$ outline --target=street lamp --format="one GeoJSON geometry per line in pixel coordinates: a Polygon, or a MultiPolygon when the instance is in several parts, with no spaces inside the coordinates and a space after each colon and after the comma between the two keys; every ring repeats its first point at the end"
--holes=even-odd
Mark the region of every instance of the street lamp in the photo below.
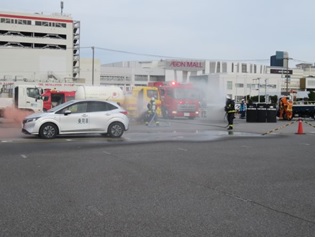
{"type": "Polygon", "coordinates": [[[253,79],[254,82],[254,80],[258,80],[257,86],[258,84],[258,90],[257,88],[258,92],[258,101],[260,104],[260,78],[255,78],[257,79],[253,79]]]}
{"type": "Polygon", "coordinates": [[[237,95],[238,91],[237,93],[237,84],[238,78],[237,71],[240,71],[238,70],[239,68],[239,64],[235,64],[234,66],[236,67],[235,74],[235,84],[234,82],[235,90],[235,97],[234,95],[235,99],[236,103],[237,101],[237,97],[238,99],[237,95]]]}
{"type": "Polygon", "coordinates": [[[92,85],[94,85],[94,46],[91,47],[92,51],[92,85]]]}
{"type": "Polygon", "coordinates": [[[267,104],[268,99],[267,88],[268,87],[272,86],[269,84],[268,85],[268,80],[266,77],[265,82],[265,103],[267,104]]]}
{"type": "Polygon", "coordinates": [[[287,58],[282,58],[286,60],[287,60],[286,67],[286,76],[285,74],[286,80],[286,97],[289,93],[289,77],[290,79],[289,70],[289,60],[291,60],[294,58],[285,57],[287,58]]]}

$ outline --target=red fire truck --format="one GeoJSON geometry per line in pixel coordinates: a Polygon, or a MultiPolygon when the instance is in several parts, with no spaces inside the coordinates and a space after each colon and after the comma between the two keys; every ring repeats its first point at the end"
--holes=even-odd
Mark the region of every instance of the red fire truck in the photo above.
{"type": "Polygon", "coordinates": [[[75,91],[61,91],[53,89],[45,89],[43,95],[42,93],[43,101],[43,111],[46,111],[58,105],[68,101],[71,100],[75,99],[75,91]]]}
{"type": "Polygon", "coordinates": [[[194,88],[192,84],[182,84],[174,81],[172,82],[150,82],[147,86],[156,86],[158,89],[161,102],[161,112],[163,117],[165,118],[186,117],[190,119],[193,119],[199,116],[200,106],[200,94],[198,89],[194,88]]]}

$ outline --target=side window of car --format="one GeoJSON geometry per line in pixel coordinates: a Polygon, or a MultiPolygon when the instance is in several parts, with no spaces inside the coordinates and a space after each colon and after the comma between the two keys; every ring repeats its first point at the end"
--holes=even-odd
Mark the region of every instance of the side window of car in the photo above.
{"type": "Polygon", "coordinates": [[[83,113],[88,112],[88,107],[86,102],[80,102],[82,103],[78,103],[77,106],[77,113],[83,113]]]}
{"type": "Polygon", "coordinates": [[[117,107],[111,104],[107,104],[107,110],[110,110],[108,111],[112,110],[117,109],[117,107]]]}
{"type": "Polygon", "coordinates": [[[105,102],[90,102],[88,105],[88,111],[91,112],[96,112],[107,111],[115,109],[116,109],[118,108],[113,105],[105,102]]]}
{"type": "Polygon", "coordinates": [[[83,113],[87,112],[87,103],[85,102],[80,102],[82,103],[77,103],[65,108],[60,112],[64,113],[67,110],[69,110],[73,113],[83,113]]]}

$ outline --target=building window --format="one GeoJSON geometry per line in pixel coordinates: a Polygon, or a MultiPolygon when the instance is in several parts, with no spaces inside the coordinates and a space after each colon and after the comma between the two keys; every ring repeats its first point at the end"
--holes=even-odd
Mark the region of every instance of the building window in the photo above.
{"type": "Polygon", "coordinates": [[[37,26],[41,26],[54,27],[66,28],[67,26],[67,24],[65,23],[54,22],[40,21],[35,21],[35,25],[37,26]]]}
{"type": "Polygon", "coordinates": [[[0,23],[16,24],[29,25],[31,25],[31,20],[26,20],[16,19],[4,18],[0,18],[0,23]]]}
{"type": "Polygon", "coordinates": [[[210,62],[210,73],[215,73],[215,70],[216,62],[210,62]]]}
{"type": "Polygon", "coordinates": [[[244,88],[244,84],[240,83],[235,83],[235,87],[238,88],[244,88]]]}
{"type": "Polygon", "coordinates": [[[244,100],[244,96],[236,96],[235,101],[239,103],[240,103],[243,98],[244,100]]]}
{"type": "Polygon", "coordinates": [[[107,82],[113,83],[113,81],[122,82],[130,82],[131,80],[132,79],[128,76],[116,76],[112,75],[114,76],[106,75],[101,75],[100,78],[101,81],[106,83],[107,82]]]}
{"type": "Polygon", "coordinates": [[[135,75],[135,81],[147,81],[148,79],[147,75],[135,75]]]}
{"type": "Polygon", "coordinates": [[[220,73],[221,71],[221,62],[217,62],[216,71],[216,73],[220,73]]]}
{"type": "Polygon", "coordinates": [[[228,90],[232,90],[233,84],[233,82],[231,81],[227,81],[227,88],[228,90]]]}
{"type": "Polygon", "coordinates": [[[222,73],[227,73],[227,64],[228,63],[224,62],[222,64],[222,73]]]}
{"type": "Polygon", "coordinates": [[[242,73],[247,73],[247,64],[242,64],[242,73]]]}
{"type": "Polygon", "coordinates": [[[254,64],[254,73],[257,73],[257,66],[258,65],[254,64]]]}

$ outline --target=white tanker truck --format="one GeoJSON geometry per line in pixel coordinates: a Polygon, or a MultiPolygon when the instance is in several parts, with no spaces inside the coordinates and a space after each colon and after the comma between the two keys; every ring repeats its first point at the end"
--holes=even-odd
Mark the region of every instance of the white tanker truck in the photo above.
{"type": "Polygon", "coordinates": [[[91,99],[108,100],[116,102],[122,105],[123,105],[125,98],[123,90],[120,87],[116,86],[86,86],[82,85],[77,87],[75,95],[75,99],[91,99]]]}
{"type": "MultiPolygon", "coordinates": [[[[63,96],[66,92],[75,91],[75,99],[89,99],[108,100],[116,102],[126,109],[131,117],[138,117],[146,110],[146,106],[152,97],[158,98],[156,102],[159,110],[160,106],[160,102],[157,88],[145,86],[134,87],[130,94],[126,95],[119,86],[97,86],[75,85],[70,88],[60,86],[56,88],[56,86],[52,87],[55,93],[51,93],[50,98],[47,98],[50,96],[41,96],[43,92],[43,88],[41,87],[23,85],[19,85],[14,88],[14,96],[8,101],[9,105],[0,103],[4,109],[9,106],[15,104],[15,112],[23,110],[31,112],[36,112],[43,111],[44,102],[46,107],[51,108],[59,104],[63,103],[68,100],[67,96],[63,96]]],[[[0,102],[3,101],[4,98],[0,98],[0,102]]],[[[44,87],[48,89],[48,86],[44,87]]],[[[0,111],[1,113],[1,106],[0,111]]]]}
{"type": "Polygon", "coordinates": [[[125,94],[121,88],[117,86],[78,86],[75,95],[75,99],[91,99],[108,100],[116,102],[126,109],[131,117],[139,117],[147,108],[147,104],[153,96],[156,98],[156,103],[158,108],[157,110],[157,114],[160,115],[160,108],[161,102],[158,94],[158,90],[156,87],[144,86],[138,86],[133,88],[130,94],[125,94]]]}

